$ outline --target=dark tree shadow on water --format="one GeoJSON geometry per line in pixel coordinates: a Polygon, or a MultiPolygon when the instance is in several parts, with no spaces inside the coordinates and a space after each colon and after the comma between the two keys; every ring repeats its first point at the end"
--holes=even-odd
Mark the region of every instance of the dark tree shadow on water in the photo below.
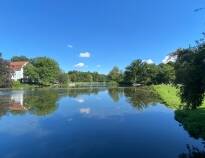
{"type": "Polygon", "coordinates": [[[189,145],[187,145],[187,153],[183,153],[178,156],[178,158],[205,158],[205,150],[201,150],[193,146],[189,145]]]}

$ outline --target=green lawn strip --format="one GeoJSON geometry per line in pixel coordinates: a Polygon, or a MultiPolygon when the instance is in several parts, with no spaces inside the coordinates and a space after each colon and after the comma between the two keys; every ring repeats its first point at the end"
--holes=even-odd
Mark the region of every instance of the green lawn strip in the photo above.
{"type": "Polygon", "coordinates": [[[178,91],[180,91],[174,87],[175,86],[162,84],[160,85],[154,85],[153,88],[154,90],[159,96],[166,105],[174,109],[176,109],[180,108],[180,104],[181,106],[182,104],[178,95],[178,91]]]}

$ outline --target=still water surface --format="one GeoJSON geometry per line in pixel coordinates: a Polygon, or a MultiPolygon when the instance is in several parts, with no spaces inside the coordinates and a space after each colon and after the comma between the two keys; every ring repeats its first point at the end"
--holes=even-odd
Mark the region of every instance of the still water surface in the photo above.
{"type": "Polygon", "coordinates": [[[190,152],[193,150],[200,152],[204,150],[204,140],[192,138],[174,118],[174,111],[165,106],[155,95],[145,88],[138,89],[136,88],[114,88],[110,89],[102,88],[96,88],[82,89],[68,89],[20,90],[16,91],[6,90],[0,91],[0,158],[38,158],[36,157],[60,158],[132,158],[136,157],[141,158],[182,158],[191,157],[190,152]]]}

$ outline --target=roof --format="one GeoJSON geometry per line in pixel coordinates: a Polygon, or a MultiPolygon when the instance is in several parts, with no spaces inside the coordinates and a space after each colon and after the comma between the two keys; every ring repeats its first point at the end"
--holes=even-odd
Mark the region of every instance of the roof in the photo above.
{"type": "Polygon", "coordinates": [[[28,65],[28,62],[26,61],[19,61],[15,62],[10,62],[10,67],[13,71],[17,71],[24,67],[27,63],[28,65]]]}

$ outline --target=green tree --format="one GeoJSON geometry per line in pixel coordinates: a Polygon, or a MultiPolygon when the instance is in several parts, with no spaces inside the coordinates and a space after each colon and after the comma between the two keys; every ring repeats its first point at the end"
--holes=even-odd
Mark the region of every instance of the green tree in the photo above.
{"type": "Polygon", "coordinates": [[[186,103],[185,107],[189,109],[194,109],[201,105],[203,101],[205,89],[205,44],[200,44],[195,48],[181,49],[177,51],[173,54],[178,56],[175,67],[176,75],[176,83],[181,85],[180,86],[180,93],[182,102],[186,103]]]}
{"type": "Polygon", "coordinates": [[[2,54],[0,52],[0,87],[2,88],[6,88],[11,87],[12,83],[11,78],[12,74],[12,70],[10,68],[9,62],[5,60],[2,58],[2,54]]]}
{"type": "Polygon", "coordinates": [[[28,64],[25,68],[25,76],[26,76],[32,81],[34,81],[40,84],[45,85],[50,85],[56,82],[57,82],[58,77],[60,73],[60,69],[58,63],[54,60],[47,57],[39,57],[31,60],[30,64],[28,64]]]}
{"type": "Polygon", "coordinates": [[[68,72],[69,80],[72,82],[105,82],[106,80],[106,75],[102,74],[100,74],[97,72],[86,72],[74,71],[70,71],[68,72]]]}
{"type": "Polygon", "coordinates": [[[113,67],[113,69],[109,72],[108,76],[108,79],[109,81],[113,81],[119,83],[123,80],[123,74],[117,66],[113,67]]]}
{"type": "Polygon", "coordinates": [[[153,84],[157,83],[156,78],[156,77],[158,73],[158,66],[154,64],[149,64],[145,62],[141,61],[143,60],[138,59],[138,60],[133,61],[130,65],[126,67],[125,74],[124,73],[125,82],[129,83],[130,84],[144,84],[146,85],[153,84]]]}
{"type": "Polygon", "coordinates": [[[68,82],[68,74],[66,73],[61,72],[58,76],[57,81],[58,79],[59,84],[67,84],[68,82]]]}
{"type": "Polygon", "coordinates": [[[13,56],[11,59],[12,62],[19,61],[30,61],[28,60],[30,59],[25,56],[13,56]]]}
{"type": "Polygon", "coordinates": [[[36,67],[35,67],[30,63],[28,64],[24,67],[24,76],[29,79],[29,82],[34,83],[38,83],[39,79],[39,75],[36,67]]]}
{"type": "Polygon", "coordinates": [[[170,63],[172,62],[165,64],[161,63],[163,64],[159,64],[158,68],[158,72],[156,76],[156,82],[157,84],[161,84],[163,83],[165,84],[174,83],[175,79],[175,74],[174,63],[170,63]]]}

